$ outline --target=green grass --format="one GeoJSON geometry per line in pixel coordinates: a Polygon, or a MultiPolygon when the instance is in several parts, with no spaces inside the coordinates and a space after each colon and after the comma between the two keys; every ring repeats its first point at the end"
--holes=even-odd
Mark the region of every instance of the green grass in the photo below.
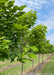
{"type": "Polygon", "coordinates": [[[4,62],[0,61],[0,68],[2,68],[6,66],[18,63],[20,62],[15,61],[11,63],[9,62],[4,62]],[[1,65],[1,63],[2,63],[2,64],[1,65]]]}
{"type": "Polygon", "coordinates": [[[48,63],[42,71],[41,75],[54,75],[54,56],[53,56],[49,63],[48,63]]]}
{"type": "MultiPolygon", "coordinates": [[[[4,71],[0,72],[0,75],[19,75],[19,74],[21,71],[21,65],[17,65],[19,66],[13,67],[4,71]]],[[[24,71],[27,70],[27,69],[32,67],[32,62],[28,61],[30,62],[24,63],[24,69],[23,67],[24,71]]],[[[34,64],[38,63],[38,59],[36,59],[34,63],[34,64]]],[[[44,58],[48,57],[46,56],[45,54],[44,58]]],[[[42,61],[42,58],[41,59],[42,61]]]]}

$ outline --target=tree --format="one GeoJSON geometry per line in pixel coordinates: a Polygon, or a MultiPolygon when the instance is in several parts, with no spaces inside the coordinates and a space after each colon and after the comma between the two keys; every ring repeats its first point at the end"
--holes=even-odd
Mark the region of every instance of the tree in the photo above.
{"type": "Polygon", "coordinates": [[[20,6],[21,7],[14,5],[14,2],[16,1],[7,0],[3,0],[1,1],[0,2],[0,10],[1,8],[0,13],[0,37],[6,36],[5,37],[7,38],[5,39],[11,41],[10,45],[8,45],[9,49],[8,47],[9,51],[8,49],[9,52],[7,52],[8,57],[12,60],[10,61],[14,61],[14,60],[17,56],[17,60],[23,63],[25,59],[25,57],[24,59],[26,52],[25,54],[25,50],[23,50],[24,46],[24,42],[22,42],[22,40],[25,41],[24,38],[25,38],[27,33],[29,29],[30,28],[34,25],[37,18],[36,13],[37,12],[32,10],[26,13],[22,10],[26,7],[26,5],[20,6]]]}
{"type": "Polygon", "coordinates": [[[29,43],[32,47],[33,45],[36,46],[38,49],[38,51],[34,52],[37,54],[38,52],[39,56],[39,65],[40,63],[40,54],[44,53],[43,52],[43,48],[44,48],[43,44],[44,44],[46,38],[47,28],[47,27],[41,24],[39,25],[38,25],[34,27],[30,30],[30,32],[28,36],[30,39],[27,41],[31,41],[29,43]]]}
{"type": "Polygon", "coordinates": [[[14,2],[16,1],[13,1],[9,0],[11,1],[7,0],[4,0],[0,1],[0,10],[1,8],[0,13],[0,35],[1,37],[5,36],[6,38],[7,39],[11,41],[11,45],[9,46],[10,50],[9,48],[11,61],[15,60],[14,59],[18,54],[17,55],[18,51],[18,48],[20,44],[22,39],[27,32],[31,26],[33,26],[37,18],[36,13],[37,12],[30,10],[32,11],[26,12],[28,13],[23,12],[23,10],[26,6],[27,5],[19,6],[21,7],[14,5],[14,2]]]}

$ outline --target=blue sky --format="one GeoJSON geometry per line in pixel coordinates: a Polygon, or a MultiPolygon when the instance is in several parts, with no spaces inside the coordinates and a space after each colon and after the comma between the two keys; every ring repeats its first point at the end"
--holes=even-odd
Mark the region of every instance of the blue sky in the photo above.
{"type": "Polygon", "coordinates": [[[19,6],[23,5],[27,5],[27,7],[23,10],[26,12],[31,10],[32,9],[36,11],[37,11],[37,15],[38,19],[36,22],[36,25],[40,24],[40,23],[45,25],[49,28],[47,30],[48,32],[46,36],[49,41],[50,39],[50,43],[54,45],[54,0],[15,0],[15,4],[19,6]]]}

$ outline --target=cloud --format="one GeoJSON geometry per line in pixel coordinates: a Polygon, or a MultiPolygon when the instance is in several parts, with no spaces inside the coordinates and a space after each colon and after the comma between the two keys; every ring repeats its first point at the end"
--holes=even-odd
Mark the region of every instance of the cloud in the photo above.
{"type": "Polygon", "coordinates": [[[54,0],[50,0],[53,2],[54,2],[54,0]]]}
{"type": "Polygon", "coordinates": [[[48,36],[47,37],[48,40],[50,40],[50,43],[54,45],[54,33],[48,36]]]}
{"type": "Polygon", "coordinates": [[[43,19],[47,19],[48,18],[47,15],[43,15],[43,19]]]}
{"type": "Polygon", "coordinates": [[[38,23],[40,24],[40,23],[45,25],[49,28],[47,30],[48,32],[46,38],[51,41],[49,42],[54,45],[54,18],[52,17],[50,18],[49,19],[45,21],[40,21],[39,19],[38,23]]]}
{"type": "Polygon", "coordinates": [[[46,20],[37,20],[37,25],[41,23],[42,24],[46,25],[48,27],[47,31],[48,31],[47,35],[47,39],[51,41],[49,42],[54,45],[54,11],[51,11],[48,18],[48,15],[43,15],[44,18],[46,18],[46,20]]]}
{"type": "Polygon", "coordinates": [[[42,5],[44,5],[48,3],[48,1],[46,0],[42,1],[44,0],[15,0],[15,5],[21,6],[22,5],[26,5],[30,8],[28,9],[41,9],[42,7],[42,5]]]}
{"type": "Polygon", "coordinates": [[[41,20],[37,20],[37,24],[41,24],[39,23],[46,25],[48,28],[48,32],[52,30],[54,30],[54,15],[50,14],[52,15],[49,17],[47,17],[47,15],[42,16],[46,18],[47,19],[43,21],[41,20]]]}
{"type": "MultiPolygon", "coordinates": [[[[26,7],[26,9],[25,7],[23,11],[27,12],[31,10],[31,8],[30,7],[26,7]]],[[[32,10],[33,10],[33,9],[32,8],[32,10]]]]}

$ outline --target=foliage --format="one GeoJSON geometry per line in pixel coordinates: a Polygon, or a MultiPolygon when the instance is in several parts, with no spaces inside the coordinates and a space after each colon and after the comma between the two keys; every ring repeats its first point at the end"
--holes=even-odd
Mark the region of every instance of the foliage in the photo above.
{"type": "Polygon", "coordinates": [[[7,40],[5,36],[1,37],[0,38],[0,58],[1,56],[0,60],[4,60],[4,58],[10,58],[8,57],[9,55],[9,50],[10,40],[7,40]]]}
{"type": "Polygon", "coordinates": [[[32,28],[33,29],[29,31],[28,38],[30,38],[29,41],[30,41],[30,45],[35,45],[38,49],[39,50],[38,53],[41,53],[43,49],[41,48],[44,46],[46,37],[47,29],[47,27],[41,24],[39,25],[38,25],[32,28]]]}
{"type": "Polygon", "coordinates": [[[24,43],[22,43],[22,39],[26,36],[27,32],[29,29],[30,28],[32,28],[30,27],[34,25],[37,18],[36,13],[36,11],[32,11],[32,10],[26,13],[22,10],[26,7],[26,5],[20,6],[21,7],[14,5],[14,2],[16,1],[7,0],[3,0],[1,1],[0,2],[0,37],[1,37],[5,36],[7,40],[11,41],[10,46],[6,46],[9,47],[9,55],[10,53],[9,57],[11,58],[11,61],[14,61],[15,57],[19,56],[18,57],[20,56],[18,55],[22,55],[23,49],[21,48],[20,50],[19,45],[21,47],[22,45],[22,48],[24,43]]]}

